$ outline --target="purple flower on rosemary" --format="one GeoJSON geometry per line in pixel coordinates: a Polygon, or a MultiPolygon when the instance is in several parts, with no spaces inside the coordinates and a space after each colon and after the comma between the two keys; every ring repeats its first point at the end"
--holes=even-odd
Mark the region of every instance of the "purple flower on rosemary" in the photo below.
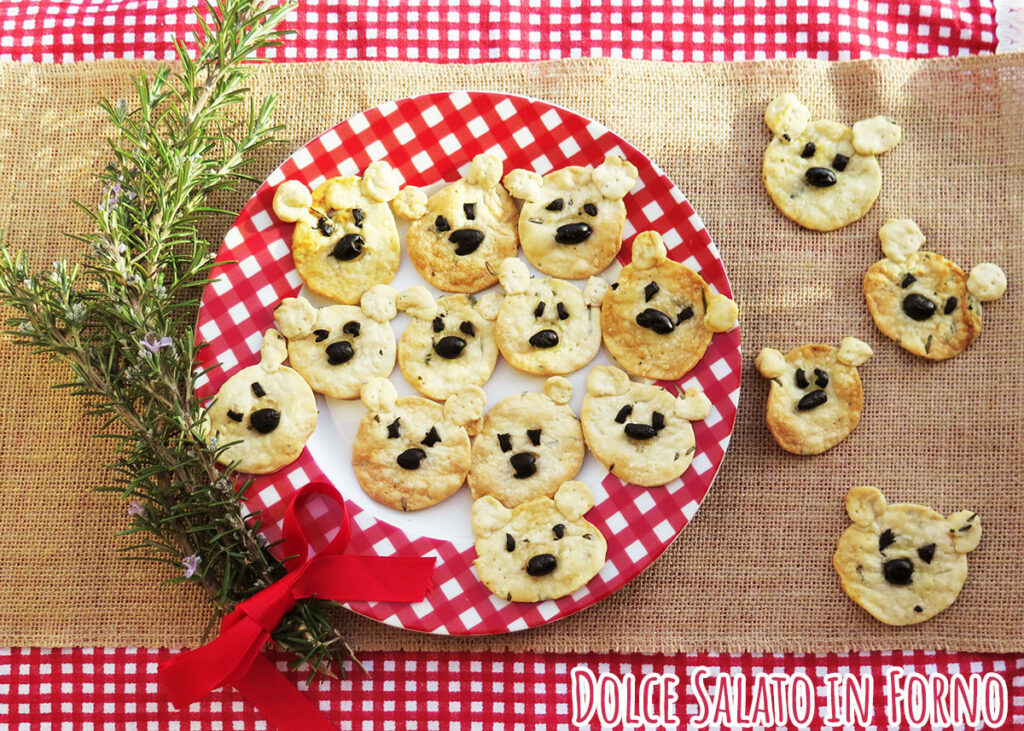
{"type": "Polygon", "coordinates": [[[132,501],[128,502],[127,509],[128,516],[134,517],[138,516],[144,518],[148,516],[147,510],[137,501],[132,501]]]}
{"type": "Polygon", "coordinates": [[[154,334],[150,333],[143,340],[139,341],[140,346],[148,350],[151,354],[155,354],[162,349],[171,346],[173,342],[172,338],[169,336],[158,337],[154,334]]]}
{"type": "Polygon", "coordinates": [[[182,558],[181,562],[184,566],[184,574],[185,578],[190,578],[197,572],[199,563],[201,562],[201,557],[195,554],[182,558]]]}

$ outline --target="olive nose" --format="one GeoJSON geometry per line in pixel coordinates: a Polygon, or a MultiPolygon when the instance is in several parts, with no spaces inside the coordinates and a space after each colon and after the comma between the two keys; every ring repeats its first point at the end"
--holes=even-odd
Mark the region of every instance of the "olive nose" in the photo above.
{"type": "Polygon", "coordinates": [[[515,471],[514,477],[521,480],[529,477],[536,473],[536,458],[533,454],[526,452],[520,452],[510,457],[510,463],[515,471]]]}
{"type": "Polygon", "coordinates": [[[396,460],[399,466],[406,470],[414,470],[418,469],[422,460],[426,458],[426,453],[421,448],[410,448],[399,454],[396,460]]]}
{"type": "Polygon", "coordinates": [[[465,347],[466,341],[462,338],[455,336],[445,336],[432,346],[437,354],[446,359],[453,359],[459,356],[465,347]]]}
{"type": "Polygon", "coordinates": [[[592,229],[588,224],[579,222],[561,225],[556,231],[555,240],[557,243],[571,245],[583,243],[592,234],[592,229]]]}
{"type": "Polygon", "coordinates": [[[344,341],[338,341],[328,346],[325,350],[330,365],[338,365],[343,364],[350,360],[354,355],[354,349],[350,342],[344,341]]]}
{"type": "Polygon", "coordinates": [[[365,244],[364,239],[358,234],[345,234],[335,245],[331,252],[331,256],[341,261],[348,261],[357,258],[361,253],[365,244]]]}
{"type": "Polygon", "coordinates": [[[526,572],[531,576],[537,577],[549,574],[557,568],[557,560],[554,555],[545,553],[534,556],[527,562],[526,572]]]}
{"type": "Polygon", "coordinates": [[[464,228],[452,232],[449,237],[449,241],[456,244],[455,254],[458,256],[464,256],[473,253],[480,245],[484,239],[484,233],[476,229],[464,228]]]}
{"type": "Polygon", "coordinates": [[[636,318],[636,323],[643,328],[649,329],[658,334],[666,335],[674,331],[675,325],[669,317],[662,311],[652,308],[648,308],[637,314],[636,318]]]}
{"type": "Polygon", "coordinates": [[[911,583],[914,569],[911,560],[904,558],[887,561],[883,566],[883,573],[887,582],[894,585],[907,585],[911,583]]]}
{"type": "Polygon", "coordinates": [[[545,329],[537,332],[529,338],[529,344],[536,348],[544,349],[554,347],[558,345],[559,339],[557,332],[550,329],[545,329]]]}

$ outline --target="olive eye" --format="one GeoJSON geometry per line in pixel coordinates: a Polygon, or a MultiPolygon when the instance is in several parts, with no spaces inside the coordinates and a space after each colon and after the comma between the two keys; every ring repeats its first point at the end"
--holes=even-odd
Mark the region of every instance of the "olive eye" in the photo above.
{"type": "Polygon", "coordinates": [[[558,314],[559,320],[564,320],[568,318],[569,314],[563,302],[559,302],[556,307],[558,314]]]}
{"type": "Polygon", "coordinates": [[[542,316],[546,306],[544,301],[539,302],[534,311],[534,316],[538,318],[542,316]]]}
{"type": "Polygon", "coordinates": [[[498,441],[503,453],[505,452],[511,451],[512,447],[510,434],[507,433],[497,434],[498,441]]]}
{"type": "Polygon", "coordinates": [[[592,216],[596,216],[598,212],[596,205],[592,203],[588,203],[583,206],[583,210],[587,215],[592,216]]]}
{"type": "Polygon", "coordinates": [[[349,321],[342,328],[343,332],[352,336],[355,337],[359,336],[361,328],[360,322],[355,321],[349,321]]]}
{"type": "Polygon", "coordinates": [[[251,389],[255,396],[258,398],[265,396],[265,391],[259,382],[251,382],[251,389]]]}
{"type": "Polygon", "coordinates": [[[432,326],[434,332],[438,333],[444,330],[444,323],[442,317],[438,316],[433,319],[432,326]]]}
{"type": "Polygon", "coordinates": [[[649,302],[660,290],[660,286],[655,282],[651,281],[644,289],[645,298],[645,302],[649,302]]]}
{"type": "Polygon", "coordinates": [[[472,322],[467,321],[463,321],[460,326],[460,331],[465,334],[471,336],[475,336],[475,327],[472,322]]]}
{"type": "Polygon", "coordinates": [[[356,208],[351,210],[355,224],[358,228],[363,228],[363,222],[366,218],[365,213],[362,209],[356,208]]]}
{"type": "Polygon", "coordinates": [[[835,170],[840,172],[844,171],[850,159],[847,155],[837,154],[834,159],[832,166],[835,170]]]}
{"type": "Polygon", "coordinates": [[[620,424],[625,423],[626,420],[633,411],[633,407],[630,403],[622,407],[617,414],[615,418],[615,421],[620,424]]]}
{"type": "Polygon", "coordinates": [[[932,562],[936,548],[936,544],[932,543],[917,550],[918,555],[925,563],[929,564],[932,562]]]}
{"type": "Polygon", "coordinates": [[[887,529],[879,536],[879,551],[883,552],[896,541],[896,537],[891,529],[887,529]]]}
{"type": "Polygon", "coordinates": [[[815,143],[811,142],[807,142],[801,154],[801,158],[809,158],[813,156],[816,152],[816,147],[815,143]]]}
{"type": "Polygon", "coordinates": [[[542,430],[538,428],[539,429],[533,429],[527,430],[527,435],[531,442],[535,446],[540,446],[540,438],[542,430]]]}
{"type": "Polygon", "coordinates": [[[471,221],[475,219],[475,203],[465,203],[463,206],[464,213],[467,219],[471,221]]]}
{"type": "Polygon", "coordinates": [[[798,388],[805,389],[809,386],[809,382],[803,369],[800,368],[796,370],[795,377],[795,382],[798,388]]]}
{"type": "Polygon", "coordinates": [[[565,528],[564,524],[555,524],[552,529],[556,539],[560,539],[563,538],[565,532],[565,528]]]}
{"type": "Polygon", "coordinates": [[[560,198],[552,201],[546,206],[546,210],[551,211],[561,211],[564,206],[564,200],[560,198]]]}
{"type": "Polygon", "coordinates": [[[514,538],[511,534],[506,533],[506,543],[505,547],[507,552],[512,552],[515,550],[516,542],[514,538]]]}
{"type": "Polygon", "coordinates": [[[424,440],[420,443],[427,447],[431,447],[441,440],[435,427],[432,426],[429,432],[425,436],[424,440]]]}
{"type": "Polygon", "coordinates": [[[435,228],[440,232],[446,232],[451,230],[451,226],[448,220],[443,216],[439,215],[435,220],[435,228]]]}
{"type": "Polygon", "coordinates": [[[814,369],[815,379],[815,384],[820,388],[825,388],[829,382],[829,378],[827,374],[823,369],[814,369]]]}
{"type": "Polygon", "coordinates": [[[387,426],[388,438],[391,439],[395,439],[399,437],[400,433],[400,419],[396,418],[392,423],[387,426]]]}

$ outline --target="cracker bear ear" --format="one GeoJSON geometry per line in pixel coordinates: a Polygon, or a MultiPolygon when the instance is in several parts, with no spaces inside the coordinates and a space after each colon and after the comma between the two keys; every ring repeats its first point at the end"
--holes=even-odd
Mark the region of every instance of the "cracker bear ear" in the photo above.
{"type": "Polygon", "coordinates": [[[609,365],[593,366],[587,378],[587,384],[588,394],[597,397],[603,397],[620,395],[626,393],[630,387],[630,380],[628,375],[619,368],[609,365]]]}
{"type": "Polygon", "coordinates": [[[567,379],[561,376],[552,376],[545,381],[543,388],[543,392],[550,400],[559,405],[563,405],[568,404],[571,399],[573,391],[572,383],[567,379]]]}
{"type": "Polygon", "coordinates": [[[860,486],[850,489],[845,498],[845,504],[847,512],[852,522],[861,527],[869,526],[887,510],[887,504],[883,494],[874,487],[860,486]]]}
{"type": "Polygon", "coordinates": [[[988,262],[978,264],[971,269],[968,279],[967,286],[968,292],[982,302],[988,302],[996,300],[1003,296],[1007,287],[1007,280],[1005,272],[996,264],[988,262]]]}
{"type": "Polygon", "coordinates": [[[583,298],[586,305],[590,307],[597,307],[601,306],[609,290],[609,283],[604,279],[597,276],[593,276],[588,279],[583,291],[583,298]]]}
{"type": "Polygon", "coordinates": [[[394,386],[388,379],[380,377],[372,377],[361,387],[360,394],[361,401],[370,413],[389,413],[394,411],[397,399],[397,392],[394,386]]]}
{"type": "Polygon", "coordinates": [[[496,292],[489,292],[477,298],[475,307],[480,316],[487,320],[492,321],[496,320],[501,305],[504,297],[496,292]]]}
{"type": "Polygon", "coordinates": [[[304,338],[314,331],[318,313],[309,301],[302,297],[290,297],[282,300],[274,309],[274,317],[282,333],[287,339],[304,338]]]}
{"type": "Polygon", "coordinates": [[[781,137],[787,135],[791,138],[798,136],[803,132],[810,120],[810,111],[793,93],[787,92],[778,96],[767,105],[765,113],[765,122],[776,136],[781,137]]]}
{"type": "Polygon", "coordinates": [[[755,359],[755,366],[764,378],[777,378],[784,374],[786,370],[786,363],[785,356],[778,350],[771,348],[763,348],[755,359]]]}
{"type": "Polygon", "coordinates": [[[399,194],[399,187],[396,181],[393,169],[386,161],[374,161],[367,167],[361,180],[361,188],[364,195],[380,202],[389,202],[399,194]]]}
{"type": "Polygon", "coordinates": [[[638,178],[638,171],[636,167],[625,159],[615,155],[608,155],[603,163],[594,169],[592,176],[593,182],[604,197],[609,200],[621,200],[634,186],[638,178]]]}
{"type": "Polygon", "coordinates": [[[397,293],[390,285],[379,284],[372,287],[361,296],[360,307],[365,316],[380,323],[388,322],[397,316],[397,309],[396,305],[397,293]]]}
{"type": "Polygon", "coordinates": [[[840,363],[854,367],[858,367],[864,363],[873,356],[873,351],[869,344],[857,338],[847,336],[841,342],[836,357],[840,363]]]}
{"type": "Polygon", "coordinates": [[[646,270],[655,268],[667,259],[667,250],[660,234],[654,231],[644,231],[636,236],[632,245],[632,256],[631,263],[633,267],[642,270],[646,270]]]}
{"type": "Polygon", "coordinates": [[[268,329],[265,333],[261,349],[261,360],[260,365],[266,372],[270,373],[277,372],[287,357],[287,344],[285,339],[280,332],[274,329],[268,329]]]}
{"type": "Polygon", "coordinates": [[[555,507],[568,521],[577,521],[595,505],[594,497],[590,489],[585,483],[578,481],[567,481],[560,486],[554,496],[555,507]]]}
{"type": "Polygon", "coordinates": [[[417,186],[406,186],[392,201],[392,209],[396,215],[404,219],[412,221],[421,218],[427,213],[428,205],[428,198],[425,192],[417,186]]]}
{"type": "Polygon", "coordinates": [[[736,325],[738,317],[738,308],[735,301],[723,295],[711,292],[710,288],[707,288],[707,306],[703,320],[705,327],[716,333],[723,333],[732,330],[736,325]]]}
{"type": "Polygon", "coordinates": [[[489,189],[498,185],[502,177],[503,167],[501,160],[492,154],[482,153],[474,157],[466,177],[466,182],[471,185],[489,189]]]}
{"type": "Polygon", "coordinates": [[[971,552],[977,547],[981,537],[982,529],[980,517],[974,512],[965,510],[951,515],[947,518],[948,528],[954,549],[957,553],[964,554],[971,552]]]}
{"type": "Polygon", "coordinates": [[[312,193],[306,185],[296,180],[287,180],[279,185],[274,194],[272,205],[275,215],[281,220],[287,222],[295,222],[309,215],[309,210],[312,205],[312,193]]]}
{"type": "Polygon", "coordinates": [[[535,201],[539,198],[543,180],[538,173],[522,169],[514,169],[504,176],[503,184],[512,196],[529,201],[535,201]]]}
{"type": "Polygon", "coordinates": [[[459,426],[465,426],[481,418],[486,404],[486,396],[483,390],[477,386],[468,386],[447,398],[443,407],[443,415],[445,420],[459,426]]]}
{"type": "Polygon", "coordinates": [[[500,283],[507,295],[517,295],[526,293],[529,287],[530,274],[525,264],[516,257],[505,258],[499,265],[497,275],[500,283]]]}
{"type": "Polygon", "coordinates": [[[867,156],[877,155],[889,151],[901,141],[902,129],[892,120],[883,116],[877,116],[859,121],[853,125],[853,146],[857,153],[867,156]]]}
{"type": "Polygon", "coordinates": [[[897,263],[902,262],[908,257],[919,250],[926,241],[924,234],[913,219],[889,219],[879,230],[878,234],[884,254],[890,260],[897,263]]]}
{"type": "Polygon", "coordinates": [[[712,406],[710,399],[699,388],[691,387],[685,391],[683,395],[676,399],[675,404],[675,414],[689,421],[699,421],[707,418],[711,412],[712,406]]]}
{"type": "Polygon", "coordinates": [[[486,537],[508,525],[512,518],[512,512],[492,496],[486,495],[474,501],[471,510],[471,524],[474,534],[478,537],[486,537]]]}
{"type": "Polygon", "coordinates": [[[437,303],[433,296],[425,286],[419,285],[403,290],[397,297],[397,309],[404,312],[417,319],[424,320],[431,320],[437,315],[438,309],[437,303]]]}

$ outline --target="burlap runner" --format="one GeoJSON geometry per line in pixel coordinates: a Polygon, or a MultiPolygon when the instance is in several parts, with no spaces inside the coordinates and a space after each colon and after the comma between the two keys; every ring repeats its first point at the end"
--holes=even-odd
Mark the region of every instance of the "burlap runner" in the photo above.
{"type": "MultiPolygon", "coordinates": [[[[281,95],[278,117],[289,143],[266,149],[251,172],[260,179],[295,147],[346,116],[389,99],[457,87],[534,95],[597,119],[638,146],[685,191],[721,248],[741,308],[745,359],[743,394],[735,436],[715,486],[692,524],[651,569],[616,595],[581,614],[535,631],[492,638],[454,640],[403,632],[343,612],[340,625],[356,648],[459,649],[483,646],[546,650],[684,651],[695,650],[839,651],[854,648],[935,648],[1024,652],[1024,600],[1020,578],[1024,552],[1024,510],[1019,477],[1024,466],[1023,288],[1024,55],[932,61],[808,62],[678,65],[617,61],[584,61],[474,66],[355,63],[263,67],[253,87],[281,95]],[[983,515],[985,534],[961,598],[952,610],[918,627],[894,629],[881,625],[847,600],[829,563],[837,539],[847,524],[840,499],[854,484],[876,484],[894,501],[920,501],[947,513],[971,506],[983,515]],[[849,122],[883,112],[902,121],[905,142],[881,160],[885,178],[880,200],[864,220],[827,236],[805,231],[786,221],[770,204],[760,184],[760,160],[769,136],[762,117],[765,103],[782,90],[794,90],[819,115],[849,122]],[[966,355],[937,365],[915,359],[880,336],[866,310],[859,283],[866,267],[880,256],[876,229],[889,216],[915,217],[936,249],[967,267],[985,259],[1001,263],[1012,282],[1006,298],[985,308],[985,330],[966,355]],[[852,438],[820,458],[793,458],[777,448],[762,423],[766,386],[750,363],[760,347],[837,342],[850,333],[871,341],[877,354],[862,370],[867,392],[864,419],[852,438]]],[[[209,617],[198,590],[158,586],[165,572],[116,560],[114,533],[125,525],[123,502],[90,490],[105,481],[102,446],[86,436],[96,427],[75,401],[46,387],[65,374],[1,340],[0,397],[5,413],[0,442],[0,645],[195,645],[209,617]]],[[[60,233],[88,226],[68,201],[95,202],[100,192],[90,177],[105,163],[105,129],[95,101],[129,94],[131,75],[152,65],[122,62],[60,66],[0,65],[0,224],[7,244],[29,250],[37,267],[76,251],[60,233]]],[[[212,224],[209,236],[219,240],[229,221],[212,224]]],[[[246,197],[241,193],[225,203],[236,211],[246,197]]]]}

